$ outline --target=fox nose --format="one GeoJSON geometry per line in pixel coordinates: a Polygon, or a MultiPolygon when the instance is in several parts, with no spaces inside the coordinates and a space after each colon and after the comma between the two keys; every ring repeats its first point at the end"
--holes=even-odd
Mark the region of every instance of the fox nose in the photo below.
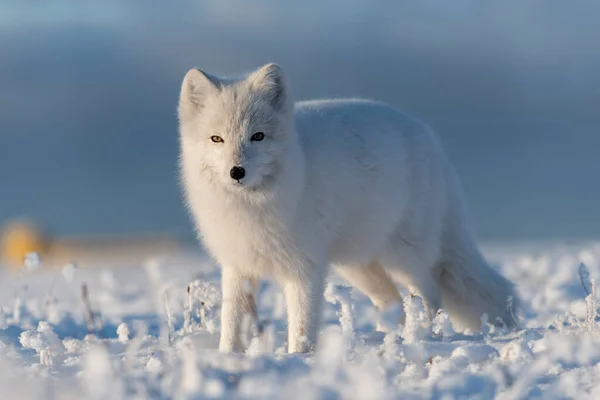
{"type": "Polygon", "coordinates": [[[230,174],[231,178],[239,181],[240,180],[245,177],[245,170],[243,167],[235,166],[230,170],[230,174]]]}

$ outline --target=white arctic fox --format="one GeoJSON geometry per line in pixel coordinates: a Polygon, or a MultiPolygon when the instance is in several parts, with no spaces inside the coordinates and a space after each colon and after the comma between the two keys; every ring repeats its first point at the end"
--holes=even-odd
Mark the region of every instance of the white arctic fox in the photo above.
{"type": "Polygon", "coordinates": [[[179,107],[181,154],[181,171],[187,203],[205,247],[221,266],[223,299],[220,351],[242,351],[241,321],[253,306],[253,292],[260,277],[271,276],[281,285],[287,303],[290,352],[308,352],[317,339],[326,274],[330,265],[349,282],[366,294],[379,310],[402,300],[393,281],[412,287],[423,297],[431,314],[443,307],[459,327],[479,329],[482,314],[487,313],[490,319],[513,327],[516,323],[507,304],[514,294],[512,285],[485,263],[474,241],[467,220],[460,184],[437,139],[428,127],[385,104],[364,100],[326,100],[295,103],[281,68],[270,63],[242,79],[221,79],[194,69],[188,72],[182,84],[179,107]]]}

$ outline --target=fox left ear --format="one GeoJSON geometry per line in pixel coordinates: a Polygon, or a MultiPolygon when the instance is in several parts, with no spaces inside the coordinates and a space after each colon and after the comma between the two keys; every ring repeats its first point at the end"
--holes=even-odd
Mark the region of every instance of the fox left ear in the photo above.
{"type": "Polygon", "coordinates": [[[282,108],[286,103],[288,95],[288,91],[286,85],[285,78],[281,67],[273,63],[271,63],[264,66],[250,75],[248,79],[253,89],[262,93],[267,99],[270,104],[275,108],[282,108]]]}
{"type": "Polygon", "coordinates": [[[219,90],[219,79],[197,69],[191,69],[186,75],[182,84],[179,103],[179,113],[180,119],[186,116],[190,116],[198,112],[203,108],[207,97],[219,90]]]}

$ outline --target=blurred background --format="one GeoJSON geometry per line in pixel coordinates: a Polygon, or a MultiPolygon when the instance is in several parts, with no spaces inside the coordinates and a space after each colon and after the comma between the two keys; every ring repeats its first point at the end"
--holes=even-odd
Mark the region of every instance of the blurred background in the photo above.
{"type": "Polygon", "coordinates": [[[238,74],[272,61],[282,64],[292,83],[297,99],[352,96],[381,99],[429,123],[439,134],[462,179],[479,237],[488,240],[573,239],[599,237],[600,109],[600,2],[591,0],[499,1],[463,0],[376,1],[178,0],[165,1],[145,0],[30,0],[20,1],[0,0],[0,225],[5,226],[4,251],[20,255],[25,248],[58,246],[63,249],[93,248],[102,253],[119,253],[112,246],[143,251],[193,241],[193,230],[181,201],[177,175],[177,135],[176,106],[181,81],[187,70],[195,66],[216,74],[238,74]],[[25,218],[38,226],[8,225],[25,218]]]}

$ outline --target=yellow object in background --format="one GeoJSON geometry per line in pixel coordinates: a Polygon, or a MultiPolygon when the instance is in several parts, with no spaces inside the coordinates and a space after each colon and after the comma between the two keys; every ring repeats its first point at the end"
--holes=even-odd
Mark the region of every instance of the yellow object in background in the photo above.
{"type": "Polygon", "coordinates": [[[150,257],[167,255],[179,253],[182,249],[179,238],[168,235],[145,234],[100,236],[96,235],[61,237],[52,237],[45,235],[33,223],[18,221],[4,226],[0,234],[0,265],[16,271],[21,268],[28,253],[35,252],[40,255],[45,268],[61,267],[68,263],[75,263],[79,266],[87,267],[92,266],[113,267],[129,265],[139,265],[150,257]]]}
{"type": "Polygon", "coordinates": [[[16,222],[6,226],[2,230],[0,244],[0,254],[2,262],[11,268],[20,268],[23,264],[24,259],[27,254],[31,252],[35,252],[43,254],[47,247],[47,243],[40,232],[34,224],[26,222],[16,222]]]}

